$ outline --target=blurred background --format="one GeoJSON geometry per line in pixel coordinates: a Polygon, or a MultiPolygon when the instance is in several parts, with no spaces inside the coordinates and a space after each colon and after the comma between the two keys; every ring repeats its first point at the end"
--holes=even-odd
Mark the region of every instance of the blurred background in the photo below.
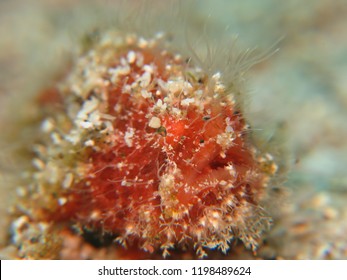
{"type": "MultiPolygon", "coordinates": [[[[347,259],[347,128],[347,6],[345,0],[290,0],[286,1],[266,0],[196,0],[174,4],[178,12],[182,11],[187,15],[187,21],[184,25],[171,14],[168,26],[179,29],[189,28],[188,34],[199,33],[206,25],[211,42],[221,37],[230,38],[238,35],[237,46],[241,49],[257,47],[258,52],[273,54],[250,69],[246,83],[247,93],[245,109],[254,129],[282,147],[281,157],[289,171],[283,175],[287,196],[281,210],[279,209],[272,229],[258,253],[260,258],[309,259],[347,259]]],[[[141,7],[141,0],[127,1],[37,0],[26,1],[16,0],[0,0],[0,228],[0,246],[6,249],[8,244],[8,214],[15,192],[13,174],[27,164],[12,156],[14,151],[21,150],[27,136],[25,127],[17,125],[35,116],[34,97],[42,89],[49,86],[62,75],[76,53],[84,33],[114,25],[126,29],[125,18],[119,25],[120,10],[126,6],[141,7]]],[[[170,12],[162,0],[146,1],[152,13],[151,26],[158,28],[156,19],[163,18],[170,12]]],[[[225,50],[232,47],[225,42],[225,50]]]]}

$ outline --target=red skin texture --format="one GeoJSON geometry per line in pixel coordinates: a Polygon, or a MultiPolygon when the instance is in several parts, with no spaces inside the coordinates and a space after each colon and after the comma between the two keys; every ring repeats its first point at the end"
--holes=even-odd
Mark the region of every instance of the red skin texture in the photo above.
{"type": "MultiPolygon", "coordinates": [[[[107,143],[97,142],[98,150],[85,148],[86,161],[90,167],[86,174],[85,178],[76,183],[66,195],[68,202],[49,215],[49,220],[62,221],[73,221],[89,229],[113,234],[134,242],[147,251],[152,252],[168,241],[178,242],[183,238],[194,236],[193,232],[204,228],[198,221],[205,215],[204,209],[214,206],[218,209],[226,197],[234,196],[235,204],[231,215],[237,215],[238,211],[237,207],[245,201],[252,204],[256,204],[262,191],[265,178],[261,171],[251,147],[247,142],[246,126],[242,114],[236,111],[230,104],[224,105],[215,101],[203,101],[203,111],[192,105],[184,109],[177,100],[176,106],[186,111],[184,119],[168,113],[160,116],[161,128],[155,129],[148,126],[149,120],[146,116],[159,98],[163,100],[165,96],[156,96],[157,84],[151,90],[154,100],[150,101],[140,96],[122,93],[122,83],[132,84],[136,74],[142,75],[141,69],[136,66],[132,66],[131,74],[123,77],[117,86],[111,84],[107,89],[108,99],[104,105],[103,112],[116,117],[113,122],[114,132],[111,136],[112,141],[107,143]],[[224,149],[214,140],[226,130],[225,118],[229,118],[235,137],[232,146],[224,149]],[[163,174],[173,174],[174,186],[169,189],[169,194],[166,198],[158,194],[163,174]],[[129,147],[124,140],[124,135],[130,127],[134,129],[133,146],[129,147]],[[232,181],[233,187],[227,188],[218,183],[222,181],[232,181]],[[236,173],[233,177],[225,167],[231,163],[236,173]],[[171,171],[173,165],[181,172],[174,175],[171,171]],[[173,217],[175,211],[182,214],[178,219],[173,217]],[[171,237],[168,237],[167,224],[170,224],[171,237]],[[188,215],[182,215],[183,209],[188,209],[188,215]],[[250,169],[255,174],[251,177],[247,174],[250,169]],[[126,187],[122,182],[125,178],[128,183],[126,187]],[[118,103],[120,110],[113,109],[118,103]],[[224,151],[225,157],[220,156],[224,151]],[[184,186],[189,186],[188,191],[184,186]],[[146,217],[145,212],[149,213],[146,217]]],[[[168,80],[168,74],[164,67],[172,58],[168,55],[159,57],[154,51],[143,52],[146,64],[153,62],[157,67],[156,76],[164,81],[168,80]]]]}

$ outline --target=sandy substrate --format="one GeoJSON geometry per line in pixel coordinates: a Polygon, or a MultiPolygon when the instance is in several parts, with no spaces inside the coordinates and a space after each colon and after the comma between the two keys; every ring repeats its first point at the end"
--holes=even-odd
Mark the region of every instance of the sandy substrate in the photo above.
{"type": "MultiPolygon", "coordinates": [[[[191,33],[198,32],[206,22],[211,34],[223,34],[225,38],[238,33],[238,46],[243,48],[258,46],[260,52],[273,54],[250,70],[247,85],[249,95],[245,98],[246,110],[255,130],[269,140],[267,145],[279,145],[278,153],[282,153],[283,165],[289,170],[282,175],[287,195],[282,209],[278,211],[272,230],[258,253],[258,257],[293,259],[347,259],[347,240],[343,233],[347,231],[347,178],[345,171],[347,164],[347,81],[347,45],[346,20],[347,10],[343,0],[291,1],[279,4],[277,0],[247,1],[206,1],[192,6],[188,23],[191,33]]],[[[32,1],[31,5],[18,1],[1,0],[0,5],[0,125],[1,132],[0,179],[1,204],[0,209],[0,246],[4,248],[0,257],[14,258],[18,255],[15,247],[8,247],[10,210],[16,190],[13,174],[29,165],[20,158],[15,158],[13,154],[24,154],[30,157],[30,131],[25,120],[35,120],[40,116],[32,105],[33,97],[41,89],[51,85],[67,68],[83,35],[97,27],[110,24],[115,6],[105,8],[103,1],[70,1],[32,1]]],[[[96,250],[89,245],[70,241],[78,238],[67,233],[61,258],[110,258],[118,256],[104,248],[96,250]],[[77,244],[71,249],[68,242],[77,244]]],[[[239,256],[246,258],[254,256],[240,251],[239,256]]],[[[215,36],[208,34],[210,45],[214,44],[215,36]]],[[[164,14],[157,10],[158,18],[164,14]]]]}

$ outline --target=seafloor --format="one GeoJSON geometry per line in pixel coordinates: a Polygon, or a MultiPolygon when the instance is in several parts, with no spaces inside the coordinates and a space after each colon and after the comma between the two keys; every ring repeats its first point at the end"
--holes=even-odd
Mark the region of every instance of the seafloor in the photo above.
{"type": "MultiPolygon", "coordinates": [[[[246,110],[253,127],[275,144],[280,146],[287,171],[282,175],[285,188],[286,198],[281,200],[272,228],[258,252],[256,258],[307,259],[347,259],[347,177],[346,173],[347,159],[347,7],[344,0],[314,0],[300,1],[252,0],[236,1],[225,0],[211,1],[205,0],[192,3],[189,21],[191,32],[200,30],[203,25],[225,36],[238,35],[239,48],[256,47],[265,53],[280,49],[250,70],[247,83],[248,95],[245,101],[246,110]]],[[[0,0],[0,127],[1,131],[0,190],[1,194],[0,213],[0,234],[1,258],[16,258],[16,249],[8,244],[10,219],[8,213],[14,199],[15,191],[9,173],[22,164],[12,157],[12,151],[20,149],[20,141],[13,141],[20,138],[25,142],[26,130],[16,131],[16,121],[35,114],[30,104],[35,92],[46,86],[57,77],[58,70],[68,64],[77,35],[96,27],[102,28],[105,18],[109,18],[116,6],[109,1],[106,9],[104,1],[90,1],[40,0],[27,2],[19,1],[0,0]]],[[[61,254],[61,258],[105,258],[112,257],[105,248],[98,250],[74,236],[66,236],[65,249],[61,254]]],[[[239,249],[225,258],[255,258],[251,254],[239,249]]],[[[147,1],[156,9],[155,1],[147,1]]]]}

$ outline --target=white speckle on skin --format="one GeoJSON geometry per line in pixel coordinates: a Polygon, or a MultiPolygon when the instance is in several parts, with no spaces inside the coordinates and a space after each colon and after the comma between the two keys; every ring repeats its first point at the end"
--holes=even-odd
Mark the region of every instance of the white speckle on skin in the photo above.
{"type": "Polygon", "coordinates": [[[91,214],[90,217],[92,220],[96,220],[100,218],[100,212],[98,210],[94,210],[91,214]]]}
{"type": "Polygon", "coordinates": [[[133,64],[136,60],[136,53],[133,51],[129,51],[127,57],[127,61],[128,59],[129,64],[133,64]]]}
{"type": "Polygon", "coordinates": [[[223,186],[227,185],[227,182],[223,180],[222,180],[218,183],[223,186]]]}
{"type": "Polygon", "coordinates": [[[227,127],[226,125],[225,132],[228,133],[233,133],[234,131],[232,127],[233,126],[228,125],[227,127]]]}
{"type": "Polygon", "coordinates": [[[150,65],[144,65],[143,68],[145,72],[149,72],[149,73],[153,74],[154,70],[152,66],[150,65]]]}
{"type": "Polygon", "coordinates": [[[157,117],[152,117],[149,122],[149,127],[154,128],[155,128],[155,129],[160,127],[161,125],[161,120],[157,117]]]}
{"type": "Polygon", "coordinates": [[[160,79],[158,79],[157,82],[161,89],[166,92],[167,90],[168,92],[167,83],[166,82],[160,79]]]}
{"type": "Polygon", "coordinates": [[[114,107],[115,108],[113,108],[116,113],[120,113],[122,110],[122,106],[121,105],[117,103],[114,107]]]}
{"type": "Polygon", "coordinates": [[[41,125],[41,129],[42,131],[47,133],[52,131],[54,127],[54,121],[51,119],[46,119],[46,121],[45,119],[41,125]]]}
{"type": "Polygon", "coordinates": [[[91,100],[86,100],[83,104],[82,108],[79,112],[77,116],[77,118],[81,118],[81,119],[85,118],[86,115],[92,112],[98,108],[99,102],[96,98],[92,98],[91,100]]]}
{"type": "Polygon", "coordinates": [[[166,87],[168,91],[174,94],[177,93],[182,92],[186,93],[186,92],[191,90],[192,89],[192,85],[188,82],[182,79],[178,79],[180,80],[169,81],[166,83],[166,87]]]}
{"type": "Polygon", "coordinates": [[[152,93],[147,91],[144,89],[142,90],[141,91],[141,96],[146,99],[149,98],[153,97],[152,96],[152,93]]]}
{"type": "Polygon", "coordinates": [[[172,112],[174,115],[179,117],[180,115],[181,117],[182,111],[178,108],[174,107],[173,109],[172,107],[172,112]]]}
{"type": "Polygon", "coordinates": [[[78,142],[79,143],[81,135],[79,130],[73,129],[75,130],[71,130],[70,133],[64,136],[64,139],[69,142],[74,144],[75,146],[78,142]]]}
{"type": "Polygon", "coordinates": [[[84,145],[88,147],[88,146],[91,147],[95,145],[95,142],[94,141],[90,139],[90,140],[85,141],[84,145]]]}
{"type": "Polygon", "coordinates": [[[185,98],[187,99],[183,99],[180,104],[183,106],[189,106],[190,104],[195,102],[195,99],[193,98],[185,98]]]}
{"type": "Polygon", "coordinates": [[[125,134],[124,139],[125,142],[128,147],[132,147],[133,145],[133,137],[135,133],[135,132],[134,128],[128,128],[128,129],[125,134]]]}
{"type": "Polygon", "coordinates": [[[22,216],[15,220],[12,224],[13,228],[17,230],[19,229],[28,223],[29,223],[29,218],[30,217],[22,215],[24,216],[22,216]]]}
{"type": "Polygon", "coordinates": [[[167,105],[166,103],[162,103],[164,102],[160,99],[159,98],[155,106],[161,111],[159,112],[165,112],[166,108],[167,110],[167,105]]]}
{"type": "Polygon", "coordinates": [[[26,196],[28,192],[26,188],[24,187],[18,187],[16,190],[16,194],[20,197],[24,197],[26,196]]]}
{"type": "Polygon", "coordinates": [[[68,189],[72,184],[74,177],[72,173],[68,173],[68,175],[67,173],[63,181],[62,186],[64,189],[68,189]]]}
{"type": "Polygon", "coordinates": [[[80,125],[82,128],[89,129],[94,127],[92,126],[94,126],[92,122],[88,121],[82,121],[81,123],[80,121],[80,125]]]}
{"type": "Polygon", "coordinates": [[[138,46],[141,48],[146,48],[148,45],[148,41],[142,37],[140,37],[138,41],[138,46]]]}
{"type": "Polygon", "coordinates": [[[43,170],[45,167],[45,163],[41,160],[37,158],[35,158],[32,160],[32,164],[39,170],[43,170]]]}
{"type": "Polygon", "coordinates": [[[142,54],[140,53],[138,53],[137,56],[136,64],[138,67],[142,67],[144,62],[144,58],[142,54]]]}
{"type": "Polygon", "coordinates": [[[51,135],[50,134],[52,140],[55,145],[60,145],[62,141],[62,139],[60,135],[56,132],[52,132],[51,135]]]}
{"type": "Polygon", "coordinates": [[[147,88],[149,85],[151,81],[151,73],[149,72],[144,72],[142,76],[140,77],[139,81],[140,87],[145,88],[147,88]]]}
{"type": "Polygon", "coordinates": [[[61,206],[65,204],[66,204],[67,200],[67,198],[63,197],[62,197],[58,199],[58,204],[61,206]]]}

